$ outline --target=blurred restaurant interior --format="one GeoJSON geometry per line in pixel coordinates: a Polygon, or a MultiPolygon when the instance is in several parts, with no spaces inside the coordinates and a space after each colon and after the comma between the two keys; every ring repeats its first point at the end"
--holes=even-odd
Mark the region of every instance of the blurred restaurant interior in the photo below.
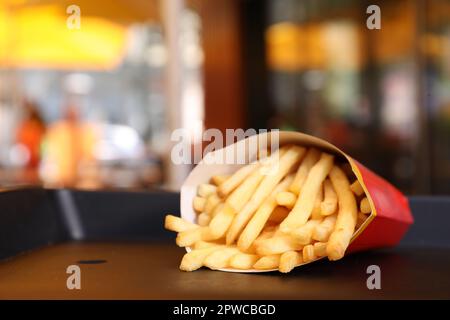
{"type": "Polygon", "coordinates": [[[90,189],[150,189],[156,187],[177,189],[191,168],[170,163],[171,133],[175,128],[184,128],[193,134],[192,144],[200,144],[202,131],[208,128],[242,128],[295,130],[318,136],[335,144],[408,194],[450,194],[450,0],[432,0],[360,1],[354,0],[117,0],[0,0],[0,189],[22,185],[36,185],[90,189]],[[381,29],[368,30],[366,8],[374,3],[381,8],[381,29]]]}

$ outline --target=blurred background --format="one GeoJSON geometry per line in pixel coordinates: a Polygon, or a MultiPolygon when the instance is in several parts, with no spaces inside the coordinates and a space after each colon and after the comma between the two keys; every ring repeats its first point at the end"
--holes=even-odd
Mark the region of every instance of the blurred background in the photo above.
{"type": "Polygon", "coordinates": [[[20,185],[43,185],[49,187],[73,187],[87,189],[147,189],[155,187],[177,189],[192,167],[175,165],[170,162],[171,134],[175,128],[183,128],[192,134],[192,146],[201,143],[201,133],[208,128],[275,128],[300,131],[318,136],[330,141],[409,194],[450,194],[450,1],[438,0],[357,1],[353,0],[109,0],[1,0],[0,5],[0,189],[20,185]],[[381,7],[381,30],[368,30],[366,8],[373,3],[381,7]]]}

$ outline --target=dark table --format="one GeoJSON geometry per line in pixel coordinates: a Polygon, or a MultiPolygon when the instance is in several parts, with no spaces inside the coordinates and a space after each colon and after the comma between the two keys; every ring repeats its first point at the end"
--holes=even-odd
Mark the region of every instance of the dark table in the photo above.
{"type": "Polygon", "coordinates": [[[320,261],[296,269],[287,275],[276,272],[258,274],[228,273],[204,269],[189,273],[179,271],[178,266],[184,250],[175,246],[173,234],[162,230],[163,217],[167,212],[178,213],[178,195],[160,192],[143,193],[91,192],[28,189],[0,194],[0,297],[7,298],[122,299],[450,299],[450,200],[446,198],[411,198],[411,204],[416,222],[398,247],[352,254],[337,262],[320,261]],[[73,263],[81,267],[81,290],[68,290],[66,286],[67,275],[66,268],[73,263]],[[378,265],[381,270],[381,290],[368,290],[366,283],[368,276],[367,267],[371,265],[378,265]]]}

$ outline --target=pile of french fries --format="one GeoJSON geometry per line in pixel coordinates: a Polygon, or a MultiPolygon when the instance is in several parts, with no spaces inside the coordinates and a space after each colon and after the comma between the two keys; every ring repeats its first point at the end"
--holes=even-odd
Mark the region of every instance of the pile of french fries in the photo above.
{"type": "Polygon", "coordinates": [[[197,221],[193,223],[172,215],[166,215],[165,228],[178,233],[176,240],[177,246],[188,247],[192,250],[185,254],[180,265],[181,270],[192,271],[205,266],[213,270],[229,268],[243,270],[255,269],[260,270],[278,269],[282,273],[290,272],[295,266],[313,261],[326,256],[331,260],[337,260],[343,257],[354,233],[371,213],[371,207],[362,187],[347,164],[338,163],[334,156],[314,148],[306,148],[290,144],[281,148],[264,158],[242,167],[230,176],[212,176],[210,182],[198,186],[197,195],[193,201],[193,207],[197,214],[197,221]]]}

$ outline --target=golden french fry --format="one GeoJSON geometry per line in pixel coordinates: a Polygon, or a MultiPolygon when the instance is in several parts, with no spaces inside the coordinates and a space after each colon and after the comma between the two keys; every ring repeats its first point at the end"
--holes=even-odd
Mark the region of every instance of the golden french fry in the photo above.
{"type": "Polygon", "coordinates": [[[275,269],[278,268],[280,260],[280,255],[278,254],[276,255],[270,255],[261,257],[255,264],[253,267],[256,269],[261,270],[275,269]]]}
{"type": "Polygon", "coordinates": [[[181,232],[189,230],[198,228],[199,226],[195,224],[176,216],[172,215],[166,215],[165,220],[165,229],[176,232],[181,232]]]}
{"type": "Polygon", "coordinates": [[[350,184],[344,172],[338,166],[334,166],[329,175],[334,188],[338,197],[338,204],[339,206],[337,218],[334,231],[330,235],[327,246],[327,254],[330,260],[337,260],[343,257],[354,232],[357,218],[357,206],[355,197],[350,188],[350,184]]]}
{"type": "Polygon", "coordinates": [[[206,198],[211,195],[217,192],[216,187],[215,185],[203,183],[205,184],[199,184],[197,192],[198,196],[203,197],[201,198],[206,198]]]}
{"type": "Polygon", "coordinates": [[[257,210],[249,222],[245,227],[240,236],[238,240],[238,248],[244,251],[247,250],[258,236],[263,229],[267,221],[271,215],[273,211],[277,205],[276,197],[278,193],[283,191],[287,189],[292,182],[294,176],[289,175],[280,183],[276,187],[257,210]]]}
{"type": "Polygon", "coordinates": [[[213,270],[215,270],[228,267],[229,264],[229,260],[235,255],[239,253],[240,253],[238,249],[229,247],[227,248],[222,248],[214,251],[209,255],[206,258],[203,263],[203,265],[213,270]]]}
{"type": "Polygon", "coordinates": [[[326,249],[327,245],[327,243],[323,242],[317,242],[313,244],[314,252],[314,256],[319,257],[323,257],[327,255],[326,249]]]}
{"type": "Polygon", "coordinates": [[[315,199],[313,209],[311,213],[311,219],[318,220],[323,218],[322,214],[321,213],[321,205],[324,198],[323,185],[324,184],[322,184],[319,189],[315,199]]]}
{"type": "Polygon", "coordinates": [[[183,257],[179,269],[185,271],[193,271],[198,269],[202,267],[204,261],[208,255],[217,250],[223,248],[223,246],[216,246],[212,247],[195,250],[193,250],[185,254],[183,257]]]}
{"type": "Polygon", "coordinates": [[[256,254],[256,250],[258,243],[262,240],[270,238],[275,234],[275,229],[273,228],[269,228],[265,227],[258,237],[255,240],[250,247],[246,250],[243,251],[246,253],[256,254]]]}
{"type": "Polygon", "coordinates": [[[259,256],[254,254],[238,253],[231,258],[229,262],[229,266],[232,268],[244,270],[249,269],[251,269],[255,263],[259,260],[259,256]]]}
{"type": "Polygon", "coordinates": [[[289,251],[284,253],[280,256],[279,267],[279,271],[283,273],[287,273],[291,271],[294,267],[302,263],[303,261],[302,254],[296,251],[289,251]]]}
{"type": "Polygon", "coordinates": [[[231,175],[216,175],[211,177],[210,182],[217,187],[218,186],[219,186],[227,180],[230,176],[231,175]]]}
{"type": "Polygon", "coordinates": [[[214,240],[214,239],[210,234],[210,232],[209,227],[197,227],[197,228],[179,232],[176,238],[176,244],[181,247],[191,246],[192,245],[196,242],[202,240],[214,240]]]}
{"type": "Polygon", "coordinates": [[[287,150],[285,154],[280,158],[279,162],[274,162],[270,171],[271,174],[265,176],[259,185],[249,201],[244,207],[236,216],[230,228],[227,233],[226,239],[226,243],[229,244],[233,243],[239,235],[242,230],[258,208],[281,180],[288,174],[291,169],[298,161],[304,151],[304,148],[293,146],[287,150]]]}
{"type": "Polygon", "coordinates": [[[283,232],[288,233],[293,229],[302,226],[308,221],[314,206],[316,197],[323,182],[333,166],[333,156],[325,153],[323,153],[317,163],[311,169],[303,186],[300,194],[294,207],[285,220],[280,225],[280,230],[283,232]]]}
{"type": "Polygon", "coordinates": [[[360,209],[362,213],[367,214],[371,213],[371,208],[367,197],[365,197],[361,200],[360,205],[360,209]]]}
{"type": "Polygon", "coordinates": [[[260,166],[259,170],[264,176],[273,174],[276,172],[277,168],[277,164],[279,163],[280,159],[291,147],[290,145],[286,145],[277,150],[270,155],[270,156],[259,159],[260,166]]]}
{"type": "Polygon", "coordinates": [[[302,249],[303,245],[299,244],[294,238],[289,235],[278,235],[280,236],[275,236],[271,238],[258,241],[257,245],[256,250],[259,255],[265,255],[280,254],[289,251],[297,251],[302,249]]]}
{"type": "Polygon", "coordinates": [[[357,180],[356,180],[351,184],[350,188],[352,191],[356,196],[360,196],[364,194],[364,191],[359,181],[357,180]]]}
{"type": "Polygon", "coordinates": [[[274,236],[276,230],[274,229],[264,229],[260,234],[254,241],[253,244],[256,245],[261,241],[267,239],[268,239],[274,236]]]}
{"type": "Polygon", "coordinates": [[[248,178],[243,181],[241,185],[234,190],[226,200],[227,203],[237,212],[241,210],[246,204],[254,193],[260,183],[264,177],[260,170],[257,170],[251,174],[248,178]]]}
{"type": "Polygon", "coordinates": [[[307,177],[309,172],[319,159],[321,154],[318,150],[314,148],[310,148],[306,153],[304,158],[299,167],[293,182],[289,189],[289,191],[295,194],[295,195],[299,195],[301,189],[307,177]]]}
{"type": "Polygon", "coordinates": [[[210,215],[211,219],[217,215],[223,208],[225,204],[226,203],[220,202],[214,209],[210,215]]]}
{"type": "Polygon", "coordinates": [[[214,247],[222,245],[223,247],[223,243],[221,243],[217,241],[207,241],[201,240],[196,242],[195,242],[193,246],[193,250],[197,250],[202,249],[214,247]]]}
{"type": "Polygon", "coordinates": [[[285,207],[289,209],[292,209],[295,204],[297,197],[294,193],[286,191],[282,192],[279,192],[276,196],[276,201],[279,206],[281,206],[285,207]]]}
{"type": "Polygon", "coordinates": [[[199,213],[203,211],[205,207],[206,199],[202,197],[196,196],[193,201],[193,207],[195,211],[199,213]]]}
{"type": "Polygon", "coordinates": [[[209,225],[209,224],[211,220],[211,216],[209,215],[205,212],[201,213],[200,213],[197,218],[197,222],[199,226],[205,226],[209,225]]]}
{"type": "Polygon", "coordinates": [[[335,226],[336,218],[336,214],[333,214],[333,215],[325,217],[321,223],[317,226],[314,229],[312,235],[312,239],[318,241],[325,242],[327,241],[335,226]]]}
{"type": "Polygon", "coordinates": [[[260,167],[260,162],[255,162],[248,165],[242,167],[238,170],[225,181],[218,187],[218,194],[222,197],[226,197],[235,189],[252,173],[260,167]]]}
{"type": "Polygon", "coordinates": [[[212,219],[209,225],[210,233],[213,239],[218,239],[225,235],[231,224],[237,212],[226,202],[223,207],[212,219]]]}
{"type": "Polygon", "coordinates": [[[312,235],[315,229],[321,222],[321,220],[309,220],[302,226],[298,228],[292,230],[290,234],[299,244],[304,245],[310,244],[312,239],[312,235]]]}
{"type": "Polygon", "coordinates": [[[222,201],[220,197],[215,193],[212,193],[206,200],[206,202],[204,208],[204,212],[211,215],[214,210],[221,202],[222,201]]]}
{"type": "Polygon", "coordinates": [[[286,218],[289,213],[289,209],[285,208],[286,207],[277,206],[273,211],[270,216],[268,220],[268,223],[273,223],[277,225],[286,218]]]}
{"type": "Polygon", "coordinates": [[[310,244],[304,247],[302,252],[303,254],[303,262],[307,263],[308,262],[315,260],[317,258],[315,255],[314,250],[314,246],[310,244]]]}
{"type": "Polygon", "coordinates": [[[324,182],[324,198],[321,204],[321,215],[326,216],[330,215],[336,212],[337,206],[337,196],[335,191],[330,180],[326,179],[324,182]]]}

